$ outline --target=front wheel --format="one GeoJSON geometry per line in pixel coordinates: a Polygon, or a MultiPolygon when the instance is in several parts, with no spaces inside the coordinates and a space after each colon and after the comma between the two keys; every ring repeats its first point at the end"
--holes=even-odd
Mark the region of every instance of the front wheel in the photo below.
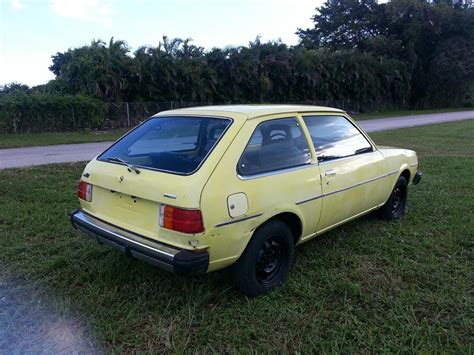
{"type": "Polygon", "coordinates": [[[243,253],[231,269],[231,274],[236,287],[247,296],[254,297],[264,294],[268,292],[275,287],[281,285],[286,279],[291,268],[293,260],[294,246],[292,233],[287,225],[281,221],[275,220],[267,223],[262,226],[256,231],[243,253]]]}
{"type": "Polygon", "coordinates": [[[397,181],[386,203],[382,206],[378,212],[380,217],[387,220],[395,220],[400,218],[405,211],[407,202],[407,182],[406,177],[400,176],[397,181]]]}

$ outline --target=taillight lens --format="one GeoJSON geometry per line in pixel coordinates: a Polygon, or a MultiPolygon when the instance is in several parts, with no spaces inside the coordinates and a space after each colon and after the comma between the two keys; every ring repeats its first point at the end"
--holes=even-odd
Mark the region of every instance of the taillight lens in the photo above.
{"type": "Polygon", "coordinates": [[[91,202],[92,198],[92,185],[81,180],[78,185],[77,194],[77,195],[79,198],[88,202],[91,202]]]}
{"type": "Polygon", "coordinates": [[[160,226],[164,228],[189,234],[200,233],[204,231],[204,229],[201,211],[199,210],[188,210],[170,206],[166,205],[160,205],[160,226]]]}

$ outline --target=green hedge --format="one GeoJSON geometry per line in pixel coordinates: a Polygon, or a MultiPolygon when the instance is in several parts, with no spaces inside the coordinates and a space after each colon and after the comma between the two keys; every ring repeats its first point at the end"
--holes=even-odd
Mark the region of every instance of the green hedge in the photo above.
{"type": "Polygon", "coordinates": [[[43,94],[12,93],[0,95],[0,133],[41,132],[64,131],[82,129],[86,128],[91,129],[99,128],[106,119],[107,109],[104,103],[95,99],[83,96],[70,96],[43,94]]]}

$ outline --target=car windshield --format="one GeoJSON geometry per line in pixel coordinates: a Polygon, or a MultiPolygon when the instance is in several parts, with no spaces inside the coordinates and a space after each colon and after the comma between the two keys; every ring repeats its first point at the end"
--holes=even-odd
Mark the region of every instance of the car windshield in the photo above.
{"type": "Polygon", "coordinates": [[[130,168],[141,167],[179,174],[190,174],[196,171],[205,160],[231,123],[230,119],[204,117],[175,116],[167,117],[153,117],[132,131],[99,156],[98,160],[126,165],[130,168]]]}

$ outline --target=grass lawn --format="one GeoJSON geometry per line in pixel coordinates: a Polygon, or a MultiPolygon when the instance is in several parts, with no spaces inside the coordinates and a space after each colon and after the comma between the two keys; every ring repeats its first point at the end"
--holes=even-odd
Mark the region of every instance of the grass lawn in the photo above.
{"type": "Polygon", "coordinates": [[[127,129],[118,129],[120,130],[102,131],[86,131],[64,132],[27,133],[11,134],[0,134],[0,149],[5,148],[39,146],[63,144],[84,143],[93,142],[114,141],[128,131],[127,129]]]}
{"type": "MultiPolygon", "coordinates": [[[[408,213],[398,222],[384,222],[369,215],[330,232],[297,248],[294,267],[286,284],[268,295],[255,299],[247,299],[232,288],[226,270],[188,279],[177,277],[137,260],[128,259],[118,252],[97,244],[71,228],[66,215],[76,207],[75,187],[83,166],[79,164],[50,166],[0,171],[0,302],[2,302],[1,285],[33,285],[38,294],[30,292],[28,299],[37,306],[44,303],[31,301],[37,297],[47,303],[50,311],[75,320],[94,340],[97,347],[108,352],[294,352],[376,352],[473,353],[473,280],[474,142],[474,121],[459,122],[377,133],[372,135],[377,143],[411,148],[419,151],[424,175],[421,185],[410,187],[408,213]]],[[[11,329],[28,314],[28,309],[8,312],[0,308],[0,319],[11,329]]],[[[28,349],[28,337],[24,337],[21,349],[28,349]]]]}

